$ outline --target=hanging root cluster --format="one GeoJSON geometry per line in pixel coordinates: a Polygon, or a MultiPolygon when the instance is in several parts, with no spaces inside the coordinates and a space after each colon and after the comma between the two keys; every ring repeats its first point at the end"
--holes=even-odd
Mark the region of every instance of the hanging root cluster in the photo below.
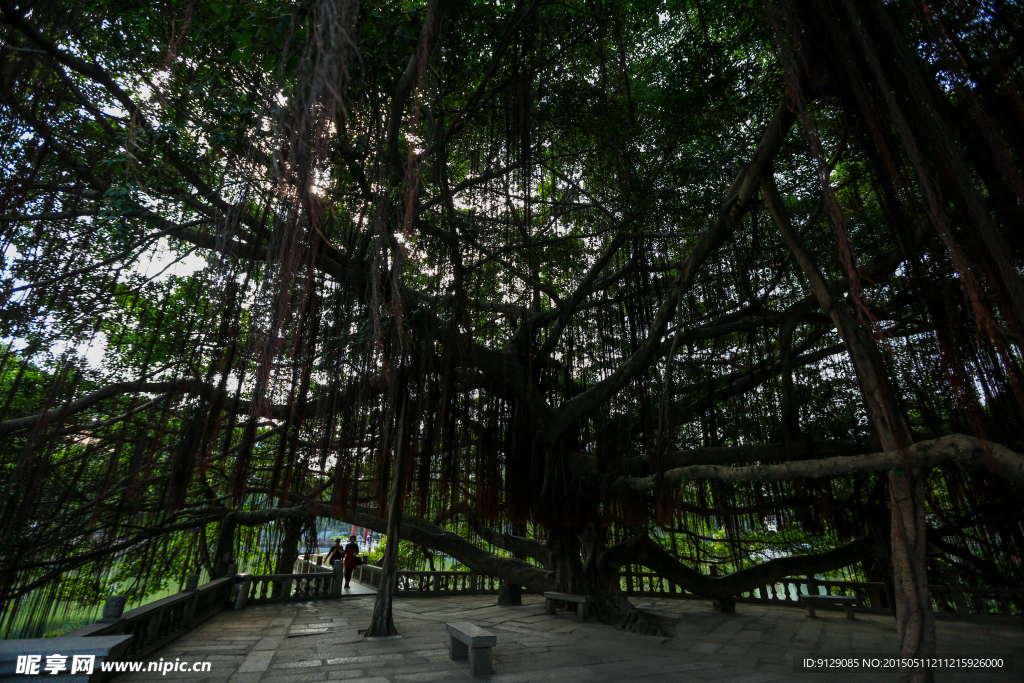
{"type": "MultiPolygon", "coordinates": [[[[627,581],[648,573],[709,599],[726,599],[789,576],[810,574],[883,582],[906,631],[916,622],[906,576],[1001,587],[1024,583],[1021,495],[1024,213],[1021,9],[1012,4],[786,0],[670,7],[661,19],[616,3],[409,3],[320,0],[300,6],[260,0],[251,6],[176,2],[123,10],[47,0],[26,7],[0,0],[0,341],[0,630],[6,637],[64,630],[114,592],[140,602],[197,572],[217,578],[234,563],[251,572],[283,573],[341,523],[368,527],[520,586],[591,594],[604,621],[636,633],[666,636],[673,625],[630,604],[627,581]]],[[[379,628],[394,629],[384,604],[379,628]]]]}

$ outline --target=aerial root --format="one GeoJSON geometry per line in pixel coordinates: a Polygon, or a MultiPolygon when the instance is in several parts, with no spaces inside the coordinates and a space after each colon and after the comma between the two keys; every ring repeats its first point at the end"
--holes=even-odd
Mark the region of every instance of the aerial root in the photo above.
{"type": "Polygon", "coordinates": [[[656,636],[663,637],[670,637],[672,634],[657,616],[648,613],[642,610],[636,608],[629,610],[616,627],[620,630],[640,635],[656,636]]]}

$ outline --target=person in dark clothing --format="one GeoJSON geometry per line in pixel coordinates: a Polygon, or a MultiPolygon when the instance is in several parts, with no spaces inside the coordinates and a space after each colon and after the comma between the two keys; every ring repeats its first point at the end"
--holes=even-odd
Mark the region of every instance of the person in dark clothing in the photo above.
{"type": "Polygon", "coordinates": [[[343,560],[344,556],[344,549],[341,545],[341,538],[338,537],[335,544],[330,550],[325,563],[327,567],[333,567],[333,561],[343,560]]]}
{"type": "Polygon", "coordinates": [[[350,542],[345,546],[344,555],[344,567],[345,577],[344,588],[349,590],[351,576],[357,564],[357,557],[359,552],[359,548],[356,535],[352,535],[349,540],[350,542]]]}

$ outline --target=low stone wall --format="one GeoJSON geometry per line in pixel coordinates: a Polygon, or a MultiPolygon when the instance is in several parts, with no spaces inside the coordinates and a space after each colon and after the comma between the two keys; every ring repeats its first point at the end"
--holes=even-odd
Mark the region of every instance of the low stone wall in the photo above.
{"type": "MultiPolygon", "coordinates": [[[[421,597],[456,595],[498,594],[501,581],[499,577],[483,575],[467,571],[420,571],[402,570],[397,573],[396,593],[405,597],[423,596],[421,597]]],[[[364,564],[356,569],[353,578],[363,584],[376,589],[380,585],[381,567],[364,564]]]]}
{"type": "MultiPolygon", "coordinates": [[[[194,588],[189,588],[176,594],[122,613],[124,602],[123,596],[113,596],[108,599],[103,618],[96,623],[69,633],[64,637],[116,636],[127,635],[133,636],[122,655],[135,659],[140,659],[227,607],[230,602],[235,585],[235,577],[225,577],[194,588]]],[[[197,584],[199,576],[193,575],[197,584]]]]}
{"type": "MultiPolygon", "coordinates": [[[[886,595],[885,583],[829,580],[819,580],[813,577],[787,577],[774,584],[763,586],[735,597],[735,602],[798,606],[800,594],[858,597],[859,601],[858,611],[892,615],[892,598],[886,595]]],[[[956,584],[929,585],[929,591],[936,618],[967,619],[1011,618],[1024,616],[1024,588],[967,587],[956,584]]],[[[682,588],[651,572],[625,571],[620,574],[620,581],[624,592],[628,595],[690,599],[707,599],[702,596],[686,592],[682,588]]],[[[840,606],[827,606],[820,609],[842,610],[840,606]]]]}

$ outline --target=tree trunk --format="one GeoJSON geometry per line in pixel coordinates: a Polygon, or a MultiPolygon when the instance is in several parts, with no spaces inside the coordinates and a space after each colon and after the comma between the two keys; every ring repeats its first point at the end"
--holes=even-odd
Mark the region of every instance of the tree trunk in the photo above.
{"type": "Polygon", "coordinates": [[[548,545],[555,576],[555,582],[558,591],[574,594],[592,595],[593,591],[588,588],[588,583],[584,575],[580,554],[581,548],[579,537],[573,530],[561,529],[554,529],[549,532],[548,545]]]}
{"type": "Polygon", "coordinates": [[[649,619],[645,619],[629,601],[619,589],[618,566],[609,571],[604,571],[607,565],[601,562],[605,547],[602,527],[596,522],[579,532],[569,529],[552,530],[549,534],[548,543],[558,591],[572,594],[592,596],[595,600],[591,605],[591,612],[601,623],[618,625],[632,632],[651,633],[652,627],[649,619]]]}
{"type": "Polygon", "coordinates": [[[289,574],[294,572],[294,566],[299,554],[298,547],[301,538],[305,520],[301,518],[289,518],[283,521],[285,528],[285,533],[279,545],[279,554],[275,570],[275,574],[289,574]]]}
{"type": "MultiPolygon", "coordinates": [[[[926,561],[926,536],[924,475],[921,469],[895,469],[889,473],[889,483],[892,514],[892,563],[896,597],[896,617],[902,655],[933,657],[937,651],[934,618],[929,595],[926,561]]],[[[908,670],[901,671],[901,682],[934,681],[934,672],[930,669],[908,670]]]]}
{"type": "MultiPolygon", "coordinates": [[[[884,451],[904,451],[914,442],[887,376],[881,355],[874,341],[843,301],[834,296],[799,236],[789,222],[775,187],[773,172],[769,169],[761,178],[767,205],[782,235],[801,266],[823,311],[832,319],[845,344],[858,376],[864,400],[884,451]]],[[[919,469],[897,467],[889,473],[890,500],[892,509],[892,560],[895,584],[896,614],[902,655],[910,657],[932,657],[936,652],[934,618],[929,599],[926,563],[924,477],[919,469]]],[[[934,680],[933,670],[923,669],[901,669],[901,683],[926,683],[934,680]]]]}
{"type": "Polygon", "coordinates": [[[799,437],[799,422],[797,405],[793,380],[792,345],[792,336],[798,322],[798,315],[794,314],[783,317],[780,327],[778,344],[781,361],[781,391],[782,399],[781,414],[783,442],[787,460],[795,460],[799,457],[795,450],[795,443],[799,437]]]}
{"type": "Polygon", "coordinates": [[[218,535],[213,562],[213,578],[220,578],[226,574],[228,566],[234,562],[234,533],[237,526],[237,513],[228,513],[219,524],[218,535]]]}
{"type": "Polygon", "coordinates": [[[397,565],[400,537],[399,531],[402,518],[405,449],[404,440],[406,409],[403,399],[396,437],[391,487],[389,499],[386,547],[382,562],[380,583],[378,587],[370,625],[365,635],[369,637],[398,635],[392,616],[393,598],[397,583],[397,565]]]}

